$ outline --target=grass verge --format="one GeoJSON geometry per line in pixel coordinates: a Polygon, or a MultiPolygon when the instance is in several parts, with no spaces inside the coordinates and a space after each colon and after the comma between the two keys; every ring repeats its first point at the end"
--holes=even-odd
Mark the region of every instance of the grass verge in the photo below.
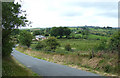
{"type": "Polygon", "coordinates": [[[4,58],[2,60],[2,74],[3,78],[5,76],[39,76],[39,75],[33,72],[29,69],[20,63],[12,56],[4,58]]]}

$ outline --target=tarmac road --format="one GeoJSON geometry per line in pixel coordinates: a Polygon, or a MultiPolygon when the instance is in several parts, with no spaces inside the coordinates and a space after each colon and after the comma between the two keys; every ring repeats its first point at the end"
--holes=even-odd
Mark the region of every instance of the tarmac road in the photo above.
{"type": "MultiPolygon", "coordinates": [[[[76,76],[77,77],[78,76],[97,76],[97,77],[98,78],[99,75],[100,77],[100,75],[95,74],[81,70],[73,68],[67,66],[61,65],[54,63],[39,59],[35,58],[31,56],[26,55],[18,51],[13,48],[13,50],[12,54],[16,59],[17,60],[29,68],[33,71],[41,76],[76,76]]],[[[74,78],[76,77],[74,77],[72,77],[74,78]]]]}

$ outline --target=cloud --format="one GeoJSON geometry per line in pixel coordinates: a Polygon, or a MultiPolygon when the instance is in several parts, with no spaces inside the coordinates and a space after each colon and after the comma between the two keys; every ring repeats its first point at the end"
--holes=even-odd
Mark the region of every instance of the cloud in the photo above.
{"type": "Polygon", "coordinates": [[[78,11],[75,11],[72,10],[68,11],[63,11],[65,12],[61,13],[61,16],[73,17],[76,16],[82,16],[83,15],[82,12],[78,11]]]}
{"type": "Polygon", "coordinates": [[[112,18],[118,18],[118,12],[107,12],[98,14],[100,16],[102,16],[112,18]]]}
{"type": "Polygon", "coordinates": [[[76,2],[70,2],[64,3],[65,5],[72,6],[77,6],[86,8],[90,8],[91,7],[100,9],[113,10],[117,10],[118,6],[118,2],[84,2],[78,1],[76,2]]]}
{"type": "MultiPolygon", "coordinates": [[[[96,9],[96,13],[95,11],[96,14],[94,15],[99,15],[107,17],[112,17],[117,18],[118,17],[117,12],[118,14],[118,3],[116,2],[83,2],[79,1],[81,2],[77,1],[79,2],[69,2],[64,4],[64,5],[76,7],[80,7],[86,9],[92,8],[96,9]],[[97,11],[98,11],[98,12],[97,13],[97,11]]],[[[95,10],[90,10],[93,11],[95,10]]]]}
{"type": "Polygon", "coordinates": [[[32,21],[33,22],[32,25],[34,27],[44,27],[61,26],[73,26],[88,25],[106,26],[105,25],[117,26],[117,24],[118,24],[116,20],[117,20],[117,2],[103,2],[100,0],[102,2],[87,2],[86,0],[86,2],[79,0],[33,0],[23,0],[22,6],[22,10],[23,9],[27,11],[27,16],[28,20],[32,21]]]}

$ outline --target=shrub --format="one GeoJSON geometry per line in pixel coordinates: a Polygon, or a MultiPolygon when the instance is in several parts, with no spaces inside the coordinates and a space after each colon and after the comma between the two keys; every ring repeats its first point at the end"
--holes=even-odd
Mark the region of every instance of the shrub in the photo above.
{"type": "Polygon", "coordinates": [[[117,32],[113,34],[109,41],[109,47],[112,51],[113,50],[119,51],[120,43],[120,30],[117,31],[117,32]]]}
{"type": "Polygon", "coordinates": [[[75,35],[75,39],[80,39],[81,37],[81,35],[75,35]]]}
{"type": "Polygon", "coordinates": [[[107,40],[101,40],[101,42],[97,45],[95,46],[95,50],[106,50],[107,48],[107,40]]]}
{"type": "Polygon", "coordinates": [[[35,49],[39,50],[45,47],[46,46],[44,42],[40,41],[39,41],[36,46],[35,49]]]}
{"type": "Polygon", "coordinates": [[[71,49],[71,48],[70,44],[66,44],[65,46],[65,50],[70,51],[71,49]]]}
{"type": "Polygon", "coordinates": [[[50,50],[54,50],[58,47],[57,46],[61,45],[56,41],[58,40],[54,37],[49,37],[49,38],[45,40],[45,43],[47,47],[49,47],[50,50]]]}

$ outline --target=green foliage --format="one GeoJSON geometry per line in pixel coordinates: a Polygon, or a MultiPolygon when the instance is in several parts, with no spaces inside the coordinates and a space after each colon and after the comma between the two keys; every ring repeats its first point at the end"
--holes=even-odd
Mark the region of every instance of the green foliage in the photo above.
{"type": "Polygon", "coordinates": [[[75,33],[73,32],[69,35],[73,38],[75,38],[75,33]]]}
{"type": "Polygon", "coordinates": [[[40,50],[44,48],[45,46],[46,48],[46,45],[43,41],[39,41],[36,46],[35,49],[40,50]]]}
{"type": "Polygon", "coordinates": [[[26,45],[24,46],[30,47],[32,40],[33,37],[30,32],[24,30],[20,33],[19,40],[19,41],[21,45],[26,45]]]}
{"type": "Polygon", "coordinates": [[[106,61],[103,59],[99,61],[99,65],[101,63],[104,63],[106,61]]]}
{"type": "Polygon", "coordinates": [[[10,34],[13,35],[18,35],[20,31],[18,30],[20,29],[14,29],[12,33],[10,34]]]}
{"type": "Polygon", "coordinates": [[[58,40],[54,37],[49,37],[49,38],[45,40],[46,45],[50,50],[54,50],[58,47],[57,46],[61,45],[56,41],[58,40]]]}
{"type": "Polygon", "coordinates": [[[60,36],[61,39],[63,35],[64,36],[68,37],[70,35],[71,31],[69,28],[65,27],[53,27],[51,30],[51,34],[50,32],[51,36],[56,36],[54,37],[60,36]]]}
{"type": "Polygon", "coordinates": [[[83,37],[79,34],[76,34],[75,37],[75,39],[79,39],[83,37]]]}
{"type": "Polygon", "coordinates": [[[55,37],[59,34],[57,34],[57,27],[52,27],[51,32],[50,30],[50,35],[52,36],[56,36],[55,37]]]}
{"type": "Polygon", "coordinates": [[[44,31],[40,30],[35,30],[37,31],[33,31],[33,35],[35,36],[36,35],[40,35],[44,34],[44,31]]]}
{"type": "Polygon", "coordinates": [[[83,29],[81,32],[83,38],[86,39],[87,39],[87,38],[89,34],[89,29],[85,27],[81,28],[83,29]]]}
{"type": "Polygon", "coordinates": [[[109,45],[111,50],[114,50],[119,51],[120,47],[120,30],[119,30],[110,38],[109,45]]]}
{"type": "Polygon", "coordinates": [[[5,56],[9,56],[12,50],[12,46],[13,44],[11,40],[12,40],[11,38],[11,34],[14,30],[14,29],[19,27],[17,26],[25,26],[26,25],[25,20],[26,22],[26,15],[24,15],[23,11],[19,8],[21,8],[21,5],[17,3],[16,4],[13,2],[3,2],[2,5],[2,56],[5,57],[5,56]]]}
{"type": "Polygon", "coordinates": [[[69,28],[65,27],[64,28],[64,35],[67,37],[70,35],[71,31],[69,28]]]}
{"type": "Polygon", "coordinates": [[[12,51],[13,43],[11,42],[11,38],[7,38],[9,39],[5,38],[7,39],[3,41],[5,42],[2,42],[2,56],[5,57],[9,56],[10,55],[12,51]]]}
{"type": "Polygon", "coordinates": [[[88,35],[89,33],[89,29],[87,28],[83,28],[82,32],[80,32],[84,35],[88,35]]]}
{"type": "Polygon", "coordinates": [[[111,66],[112,65],[105,65],[104,67],[104,71],[108,73],[112,71],[113,70],[111,66]]]}
{"type": "Polygon", "coordinates": [[[102,40],[101,41],[98,45],[95,46],[95,50],[102,50],[100,51],[104,50],[107,50],[108,48],[107,49],[108,44],[107,46],[107,40],[104,39],[102,40]]]}
{"type": "Polygon", "coordinates": [[[65,46],[65,50],[70,51],[71,49],[71,48],[70,44],[66,44],[65,46]]]}
{"type": "Polygon", "coordinates": [[[48,32],[47,34],[46,32],[45,36],[49,36],[48,32]]]}

